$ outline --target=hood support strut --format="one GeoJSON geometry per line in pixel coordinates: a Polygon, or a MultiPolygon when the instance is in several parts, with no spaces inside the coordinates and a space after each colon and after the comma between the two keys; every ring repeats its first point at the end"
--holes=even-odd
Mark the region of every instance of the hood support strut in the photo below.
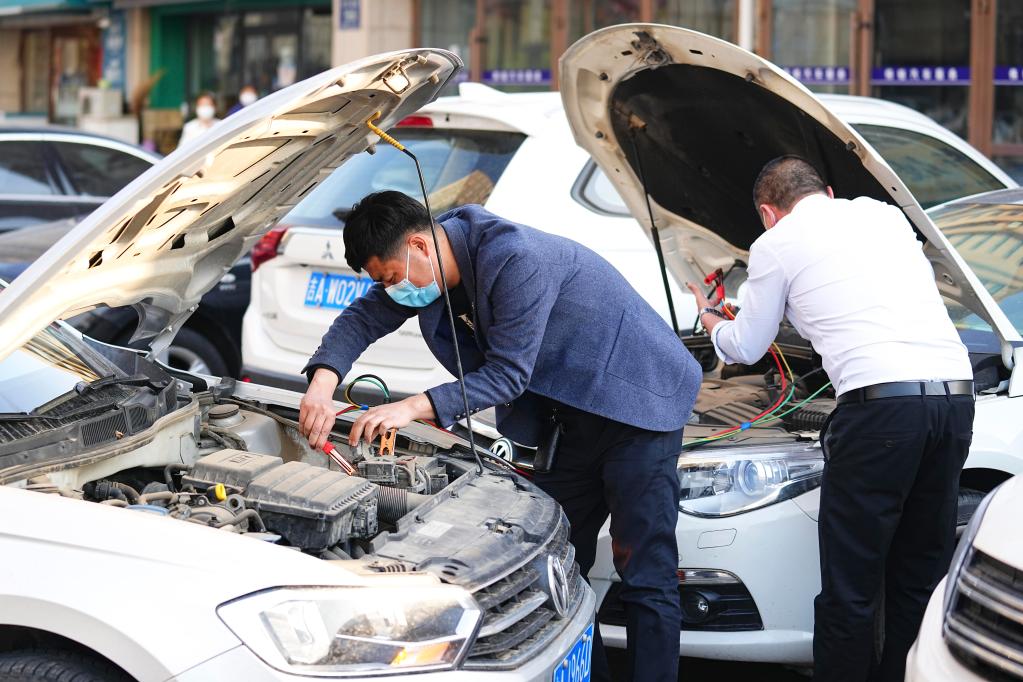
{"type": "Polygon", "coordinates": [[[648,191],[640,153],[636,140],[637,129],[645,129],[645,123],[638,122],[633,115],[630,130],[630,139],[633,147],[639,179],[642,186],[650,223],[650,227],[661,273],[669,309],[672,327],[677,336],[681,336],[675,307],[671,290],[658,228],[655,222],[650,201],[650,195],[648,191]]]}

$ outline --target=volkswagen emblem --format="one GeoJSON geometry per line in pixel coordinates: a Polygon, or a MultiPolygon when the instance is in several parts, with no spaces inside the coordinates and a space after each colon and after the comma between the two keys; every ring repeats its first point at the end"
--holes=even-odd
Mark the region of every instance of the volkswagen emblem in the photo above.
{"type": "Polygon", "coordinates": [[[511,442],[506,438],[502,437],[493,442],[490,447],[491,452],[501,458],[507,461],[513,461],[514,447],[511,442]]]}
{"type": "Polygon", "coordinates": [[[548,568],[548,583],[550,592],[551,602],[556,613],[559,618],[565,618],[568,613],[570,602],[570,590],[567,577],[561,562],[555,555],[549,555],[547,560],[548,568]]]}

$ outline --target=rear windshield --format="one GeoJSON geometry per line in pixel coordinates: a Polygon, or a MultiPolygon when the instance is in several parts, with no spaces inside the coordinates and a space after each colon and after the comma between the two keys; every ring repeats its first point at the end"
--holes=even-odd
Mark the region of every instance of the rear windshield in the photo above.
{"type": "Polygon", "coordinates": [[[875,148],[906,185],[923,208],[927,208],[958,198],[1005,187],[1002,183],[978,163],[950,145],[931,136],[907,130],[885,126],[869,125],[854,125],[855,129],[875,148]]]}
{"type": "MultiPolygon", "coordinates": [[[[428,128],[398,129],[397,138],[418,157],[424,174],[432,211],[436,215],[461,204],[484,204],[525,136],[519,133],[428,128]]],[[[338,226],[335,210],[341,216],[366,194],[384,190],[397,190],[421,201],[422,195],[414,163],[410,158],[387,144],[379,143],[375,154],[360,154],[348,160],[298,204],[281,222],[289,225],[338,226]]]]}

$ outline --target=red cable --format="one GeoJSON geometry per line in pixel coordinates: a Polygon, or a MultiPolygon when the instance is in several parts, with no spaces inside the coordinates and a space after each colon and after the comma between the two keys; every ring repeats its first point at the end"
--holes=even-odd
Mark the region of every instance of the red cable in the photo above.
{"type": "MultiPolygon", "coordinates": [[[[712,438],[744,430],[761,418],[777,409],[785,401],[785,390],[788,385],[787,379],[779,357],[772,346],[769,351],[776,364],[782,382],[779,398],[773,405],[741,425],[734,426],[710,435],[706,438],[712,438]]],[[[727,305],[722,308],[731,320],[736,319],[727,305]]]]}

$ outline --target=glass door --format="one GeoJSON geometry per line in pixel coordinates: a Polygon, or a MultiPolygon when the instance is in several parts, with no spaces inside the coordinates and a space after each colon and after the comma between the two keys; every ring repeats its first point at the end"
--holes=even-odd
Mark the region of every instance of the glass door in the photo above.
{"type": "Polygon", "coordinates": [[[857,0],[772,0],[771,25],[772,31],[770,59],[815,92],[848,93],[852,79],[853,64],[852,49],[853,23],[857,8],[857,0]]]}

